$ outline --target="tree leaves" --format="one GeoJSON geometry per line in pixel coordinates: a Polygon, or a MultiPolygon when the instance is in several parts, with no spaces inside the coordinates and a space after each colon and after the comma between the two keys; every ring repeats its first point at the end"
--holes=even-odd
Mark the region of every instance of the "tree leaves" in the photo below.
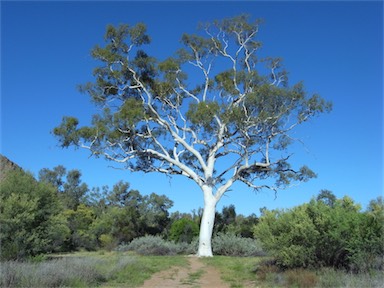
{"type": "Polygon", "coordinates": [[[203,127],[206,131],[214,130],[215,126],[214,119],[215,115],[218,115],[220,108],[217,102],[201,102],[197,104],[195,103],[191,103],[189,107],[189,109],[186,114],[186,117],[190,120],[192,124],[203,127]]]}
{"type": "Polygon", "coordinates": [[[46,183],[38,182],[34,179],[32,175],[21,170],[15,170],[8,173],[6,179],[0,183],[0,222],[2,230],[0,234],[0,240],[2,244],[2,248],[0,254],[0,259],[21,259],[42,253],[51,252],[58,248],[54,245],[63,241],[68,234],[68,230],[65,226],[65,220],[59,217],[61,207],[55,189],[46,183]]]}
{"type": "Polygon", "coordinates": [[[254,229],[255,236],[262,241],[263,245],[276,259],[278,264],[285,268],[310,267],[325,267],[342,268],[354,271],[368,271],[377,265],[373,259],[382,257],[384,252],[382,243],[383,235],[383,225],[377,226],[375,222],[370,222],[370,213],[360,213],[360,206],[350,198],[346,196],[341,199],[336,199],[332,192],[323,190],[316,199],[314,198],[308,203],[285,210],[264,211],[259,223],[254,229]]]}
{"type": "Polygon", "coordinates": [[[258,36],[260,20],[252,21],[249,16],[241,15],[236,17],[215,21],[202,25],[200,30],[194,34],[184,33],[181,38],[182,47],[163,61],[159,61],[145,50],[143,45],[151,43],[144,23],[131,26],[126,24],[106,27],[105,46],[95,46],[91,54],[101,64],[93,70],[95,80],[80,87],[82,91],[90,95],[93,102],[101,107],[100,113],[95,114],[91,125],[78,128],[78,119],[64,116],[62,123],[53,130],[62,147],[74,146],[87,148],[92,151],[92,155],[104,155],[107,159],[125,163],[125,167],[133,171],[158,172],[169,174],[181,174],[193,179],[201,187],[212,178],[212,183],[220,184],[222,188],[214,186],[222,194],[236,181],[242,181],[250,187],[273,187],[268,185],[255,185],[256,180],[275,178],[277,187],[289,186],[292,181],[306,181],[316,175],[304,166],[298,170],[291,168],[281,152],[286,152],[293,140],[289,133],[297,126],[321,113],[330,111],[332,105],[317,95],[308,95],[302,82],[289,86],[287,73],[280,58],[261,58],[258,51],[261,46],[258,36]],[[225,156],[230,160],[225,167],[217,167],[217,159],[225,156]]]}

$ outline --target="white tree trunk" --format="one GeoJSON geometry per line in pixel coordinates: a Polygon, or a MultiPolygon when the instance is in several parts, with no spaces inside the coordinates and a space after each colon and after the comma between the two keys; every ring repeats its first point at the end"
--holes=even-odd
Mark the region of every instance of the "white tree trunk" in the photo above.
{"type": "Polygon", "coordinates": [[[204,197],[204,209],[201,221],[199,239],[199,246],[197,256],[202,257],[211,257],[213,256],[211,244],[215,215],[217,200],[212,194],[212,187],[203,187],[204,197]]]}

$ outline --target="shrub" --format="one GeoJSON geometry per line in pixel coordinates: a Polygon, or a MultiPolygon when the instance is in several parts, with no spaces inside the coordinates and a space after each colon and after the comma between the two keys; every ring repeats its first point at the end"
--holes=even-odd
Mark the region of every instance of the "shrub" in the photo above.
{"type": "Polygon", "coordinates": [[[254,228],[255,237],[261,241],[263,246],[276,260],[278,265],[286,268],[307,267],[315,264],[315,243],[316,235],[318,234],[311,220],[306,213],[306,205],[296,207],[289,211],[266,211],[264,215],[261,218],[259,224],[254,228]]]}
{"type": "Polygon", "coordinates": [[[382,269],[384,252],[382,216],[384,211],[382,201],[378,201],[371,203],[371,211],[364,213],[360,213],[360,206],[356,204],[348,196],[328,203],[322,199],[318,200],[312,199],[310,203],[301,205],[288,210],[265,211],[259,223],[254,229],[254,236],[262,241],[263,246],[276,260],[278,265],[285,268],[328,267],[341,268],[356,272],[364,272],[373,269],[382,269]]]}
{"type": "Polygon", "coordinates": [[[111,251],[116,245],[114,238],[109,234],[104,234],[100,235],[99,239],[101,247],[105,248],[106,250],[111,251]]]}
{"type": "Polygon", "coordinates": [[[199,227],[195,222],[190,219],[185,218],[181,218],[181,219],[174,221],[171,226],[170,230],[169,239],[174,241],[177,242],[182,242],[191,243],[194,238],[199,235],[199,227]]]}
{"type": "Polygon", "coordinates": [[[34,262],[22,262],[12,261],[2,262],[0,272],[0,287],[56,287],[71,286],[81,284],[87,286],[94,286],[106,280],[102,273],[97,268],[100,264],[100,259],[86,258],[69,257],[61,259],[57,259],[38,263],[34,262]]]}
{"type": "MultiPolygon", "coordinates": [[[[191,243],[182,242],[178,243],[165,240],[159,236],[154,236],[148,235],[140,238],[136,238],[129,243],[120,245],[116,250],[119,251],[134,251],[139,254],[144,255],[165,255],[188,254],[196,254],[198,247],[198,237],[194,238],[191,243]]],[[[218,233],[212,240],[213,251],[215,255],[234,256],[241,256],[245,257],[250,256],[264,256],[265,254],[257,240],[249,238],[245,238],[229,233],[226,234],[222,233],[218,233]]]]}
{"type": "Polygon", "coordinates": [[[176,243],[169,241],[164,240],[162,237],[149,235],[142,237],[133,239],[128,245],[121,245],[116,249],[119,251],[134,251],[139,254],[144,255],[167,255],[186,254],[190,254],[193,250],[193,244],[181,243],[176,243]]]}
{"type": "Polygon", "coordinates": [[[213,251],[215,255],[234,256],[261,256],[265,255],[261,247],[261,245],[257,240],[249,238],[244,238],[231,233],[218,233],[214,238],[213,236],[212,245],[213,251]]]}

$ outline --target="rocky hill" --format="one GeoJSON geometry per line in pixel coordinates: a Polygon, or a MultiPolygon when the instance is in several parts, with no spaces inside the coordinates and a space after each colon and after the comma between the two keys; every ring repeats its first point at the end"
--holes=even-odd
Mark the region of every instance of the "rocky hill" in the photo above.
{"type": "Polygon", "coordinates": [[[6,157],[0,154],[0,181],[2,181],[4,179],[7,172],[13,170],[22,170],[22,168],[15,163],[10,160],[6,157]]]}

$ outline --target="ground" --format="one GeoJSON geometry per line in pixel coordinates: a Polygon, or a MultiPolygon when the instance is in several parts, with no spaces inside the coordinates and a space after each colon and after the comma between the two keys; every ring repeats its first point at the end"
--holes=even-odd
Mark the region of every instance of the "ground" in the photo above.
{"type": "Polygon", "coordinates": [[[143,288],[156,288],[154,287],[163,288],[170,287],[174,288],[181,287],[186,288],[190,287],[195,288],[229,288],[229,285],[221,280],[219,271],[213,267],[208,266],[201,261],[202,260],[195,256],[188,256],[189,265],[186,267],[173,267],[168,270],[162,271],[153,275],[151,278],[144,282],[143,288]]]}

